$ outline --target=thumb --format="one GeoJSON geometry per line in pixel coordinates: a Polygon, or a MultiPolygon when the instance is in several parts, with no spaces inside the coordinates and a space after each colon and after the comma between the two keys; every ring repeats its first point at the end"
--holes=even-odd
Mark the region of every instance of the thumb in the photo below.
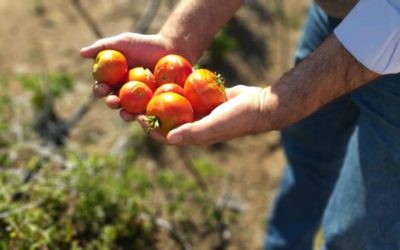
{"type": "Polygon", "coordinates": [[[183,139],[183,135],[182,132],[172,131],[168,133],[167,138],[167,143],[173,145],[184,145],[183,139]]]}
{"type": "Polygon", "coordinates": [[[212,119],[208,119],[208,117],[203,118],[203,119],[196,121],[192,123],[187,123],[180,126],[170,131],[167,135],[167,140],[169,144],[176,145],[198,145],[205,146],[215,142],[221,132],[216,129],[215,125],[212,119]]]}
{"type": "MultiPolygon", "coordinates": [[[[127,46],[132,44],[132,42],[134,39],[133,34],[129,33],[126,32],[121,34],[109,37],[103,38],[98,40],[92,44],[86,47],[84,47],[80,50],[80,54],[82,57],[89,58],[94,58],[97,54],[99,52],[102,50],[109,49],[114,49],[119,51],[121,52],[125,51],[127,46]]],[[[135,36],[139,36],[136,33],[135,36]]]]}
{"type": "Polygon", "coordinates": [[[94,58],[100,51],[105,49],[106,47],[104,40],[105,39],[101,39],[86,47],[81,48],[80,53],[81,56],[85,58],[94,58]]]}
{"type": "Polygon", "coordinates": [[[94,58],[99,52],[103,50],[108,49],[122,50],[125,46],[127,39],[128,34],[124,33],[115,36],[104,38],[98,40],[92,44],[86,47],[84,47],[80,50],[80,54],[82,57],[89,58],[94,58]]]}
{"type": "Polygon", "coordinates": [[[168,133],[166,138],[168,143],[174,145],[183,145],[185,144],[184,140],[185,134],[187,134],[190,126],[189,124],[185,124],[181,126],[172,130],[168,133]]]}

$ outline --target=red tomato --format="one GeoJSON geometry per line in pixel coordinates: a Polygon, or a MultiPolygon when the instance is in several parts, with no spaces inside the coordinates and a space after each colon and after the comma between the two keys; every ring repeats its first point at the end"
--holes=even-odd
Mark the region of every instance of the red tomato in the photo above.
{"type": "Polygon", "coordinates": [[[186,79],[192,72],[192,65],[184,58],[178,55],[171,54],[161,58],[157,63],[154,70],[154,75],[157,82],[159,86],[165,83],[175,83],[183,87],[186,79]]]}
{"type": "Polygon", "coordinates": [[[123,54],[118,51],[114,50],[101,50],[97,55],[94,63],[92,67],[92,72],[93,76],[96,81],[106,83],[112,85],[110,86],[115,86],[119,84],[123,79],[125,75],[128,70],[127,61],[123,54]]]}
{"type": "Polygon", "coordinates": [[[148,103],[152,97],[152,92],[150,88],[145,84],[141,82],[137,81],[130,81],[123,85],[119,91],[119,95],[120,101],[122,108],[131,113],[144,113],[146,109],[148,103]]]}
{"type": "Polygon", "coordinates": [[[184,92],[182,87],[179,85],[175,83],[165,83],[158,87],[156,91],[154,92],[154,96],[161,94],[161,93],[172,92],[179,94],[183,96],[184,96],[184,92]]]}
{"type": "Polygon", "coordinates": [[[181,125],[185,123],[193,122],[193,110],[191,105],[189,101],[184,97],[176,93],[171,92],[167,92],[153,97],[147,105],[146,114],[148,118],[150,125],[150,129],[158,129],[164,136],[172,129],[181,125]]]}
{"type": "Polygon", "coordinates": [[[125,82],[134,81],[139,81],[145,83],[153,92],[155,91],[157,87],[157,83],[152,72],[149,69],[141,67],[136,67],[131,69],[127,72],[127,73],[125,77],[125,82]]]}
{"type": "Polygon", "coordinates": [[[222,77],[206,69],[197,69],[188,77],[185,83],[184,88],[184,94],[191,104],[195,112],[200,115],[207,115],[216,107],[227,100],[225,92],[224,83],[222,77]]]}

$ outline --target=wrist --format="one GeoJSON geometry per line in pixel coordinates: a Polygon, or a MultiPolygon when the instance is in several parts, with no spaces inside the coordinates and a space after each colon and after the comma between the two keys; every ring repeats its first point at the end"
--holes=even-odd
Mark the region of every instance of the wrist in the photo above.
{"type": "Polygon", "coordinates": [[[171,54],[177,54],[183,56],[193,64],[195,64],[201,56],[201,54],[196,52],[194,49],[192,49],[188,42],[186,37],[177,35],[172,31],[172,32],[162,28],[158,34],[159,38],[162,42],[164,45],[167,52],[171,54]]]}
{"type": "Polygon", "coordinates": [[[252,130],[253,133],[259,133],[266,132],[274,130],[278,130],[281,127],[279,123],[279,119],[277,117],[278,113],[276,111],[278,107],[278,97],[271,91],[271,87],[266,87],[261,89],[258,95],[258,102],[256,106],[256,119],[254,123],[254,126],[252,130]]]}

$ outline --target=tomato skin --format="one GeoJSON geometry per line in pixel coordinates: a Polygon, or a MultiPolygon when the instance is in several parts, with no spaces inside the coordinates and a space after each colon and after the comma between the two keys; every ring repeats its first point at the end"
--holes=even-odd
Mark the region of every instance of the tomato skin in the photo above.
{"type": "Polygon", "coordinates": [[[123,79],[125,75],[128,70],[128,66],[127,61],[124,55],[118,51],[109,49],[100,51],[97,55],[94,63],[92,67],[92,72],[93,76],[96,81],[106,83],[112,86],[118,85],[123,79]]]}
{"type": "Polygon", "coordinates": [[[124,82],[135,81],[139,81],[145,83],[153,92],[155,91],[157,87],[157,83],[153,74],[149,69],[141,67],[136,67],[131,69],[130,69],[125,76],[124,81],[124,82]]]}
{"type": "Polygon", "coordinates": [[[170,54],[163,57],[157,62],[153,72],[156,80],[159,86],[165,83],[175,83],[183,87],[186,79],[192,72],[192,65],[184,57],[174,54],[170,54]]]}
{"type": "Polygon", "coordinates": [[[155,95],[153,96],[159,95],[163,93],[169,92],[173,92],[178,94],[184,96],[184,92],[183,88],[179,85],[175,83],[167,83],[163,84],[157,88],[153,95],[155,95]]]}
{"type": "Polygon", "coordinates": [[[120,101],[122,108],[131,113],[144,113],[146,109],[148,103],[152,97],[153,94],[150,88],[144,83],[137,81],[131,81],[124,84],[119,91],[119,95],[120,101]]]}
{"type": "Polygon", "coordinates": [[[220,77],[216,75],[212,72],[206,69],[197,69],[188,77],[185,83],[184,88],[184,94],[191,104],[196,114],[203,115],[203,116],[208,114],[216,107],[222,103],[227,101],[225,90],[223,83],[220,77]]]}
{"type": "Polygon", "coordinates": [[[146,114],[150,120],[151,117],[155,117],[159,120],[159,125],[158,130],[165,136],[170,130],[183,124],[193,122],[194,119],[193,114],[193,110],[191,105],[189,101],[184,97],[176,93],[171,92],[167,92],[153,97],[147,105],[146,114]]]}

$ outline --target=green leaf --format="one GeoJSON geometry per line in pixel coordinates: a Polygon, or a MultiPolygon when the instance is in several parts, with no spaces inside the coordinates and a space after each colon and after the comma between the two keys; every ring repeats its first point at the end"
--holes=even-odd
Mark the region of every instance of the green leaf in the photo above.
{"type": "Polygon", "coordinates": [[[55,97],[60,97],[68,91],[73,89],[73,83],[72,79],[68,74],[64,73],[56,72],[54,72],[49,74],[48,78],[50,91],[54,98],[55,97]]]}
{"type": "Polygon", "coordinates": [[[226,27],[217,33],[209,49],[212,60],[217,62],[221,60],[230,52],[235,51],[238,47],[237,41],[231,36],[227,33],[228,26],[226,26],[226,27]]]}
{"type": "Polygon", "coordinates": [[[40,81],[38,76],[34,74],[21,74],[17,76],[17,80],[20,82],[22,87],[35,93],[41,91],[41,89],[39,81],[40,81]]]}
{"type": "Polygon", "coordinates": [[[217,173],[216,169],[214,165],[208,161],[204,159],[199,159],[201,160],[196,160],[194,163],[196,169],[201,175],[206,177],[215,175],[217,173]]]}

